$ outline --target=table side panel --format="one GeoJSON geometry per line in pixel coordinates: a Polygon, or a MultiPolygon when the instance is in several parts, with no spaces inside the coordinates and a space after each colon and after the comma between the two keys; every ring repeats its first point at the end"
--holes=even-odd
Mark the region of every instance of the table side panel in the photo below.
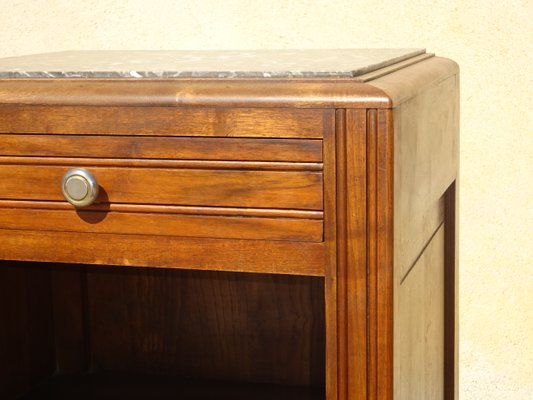
{"type": "Polygon", "coordinates": [[[438,251],[429,259],[421,261],[442,228],[447,213],[445,203],[446,194],[457,178],[458,155],[459,105],[458,75],[448,75],[443,79],[438,80],[435,75],[439,70],[431,72],[431,65],[425,67],[420,63],[411,68],[422,68],[434,78],[428,86],[411,91],[412,97],[406,99],[393,111],[394,123],[394,312],[394,398],[402,399],[420,397],[453,399],[456,385],[453,378],[445,382],[442,378],[445,374],[455,376],[456,362],[444,361],[445,353],[455,354],[457,343],[445,345],[443,330],[457,322],[444,318],[445,304],[455,303],[457,298],[451,298],[442,290],[444,279],[449,273],[446,269],[455,267],[444,263],[444,251],[438,251]],[[412,351],[405,351],[405,342],[411,333],[415,335],[412,316],[412,309],[422,309],[425,304],[440,304],[427,311],[427,322],[434,327],[425,333],[423,344],[412,351]],[[423,352],[434,364],[418,363],[415,358],[423,352]],[[433,273],[428,271],[438,267],[439,273],[432,278],[436,282],[420,278],[433,273]],[[418,295],[402,289],[404,285],[411,287],[420,286],[418,295]],[[429,291],[423,287],[430,284],[441,289],[429,291]],[[417,384],[421,379],[426,383],[422,386],[417,384]]]}
{"type": "Polygon", "coordinates": [[[444,375],[443,371],[444,361],[444,318],[443,314],[444,306],[444,228],[442,224],[414,266],[412,271],[398,289],[398,312],[396,325],[398,329],[398,347],[397,352],[399,366],[398,370],[396,399],[444,399],[444,375]]]}

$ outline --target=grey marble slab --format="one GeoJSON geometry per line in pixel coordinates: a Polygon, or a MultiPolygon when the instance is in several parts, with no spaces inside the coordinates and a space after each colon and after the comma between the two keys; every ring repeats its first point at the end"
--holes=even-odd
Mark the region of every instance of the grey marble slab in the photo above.
{"type": "Polygon", "coordinates": [[[243,77],[275,78],[300,77],[355,77],[425,53],[424,49],[333,49],[329,50],[251,50],[155,51],[72,51],[32,55],[0,59],[0,78],[145,78],[218,77],[222,78],[243,77]]]}

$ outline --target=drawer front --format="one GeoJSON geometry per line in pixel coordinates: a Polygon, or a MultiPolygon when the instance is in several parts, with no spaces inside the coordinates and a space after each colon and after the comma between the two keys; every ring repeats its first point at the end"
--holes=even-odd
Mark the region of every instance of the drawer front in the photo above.
{"type": "MultiPolygon", "coordinates": [[[[95,166],[88,163],[79,163],[93,173],[101,188],[97,202],[102,203],[155,204],[168,205],[222,207],[322,210],[322,173],[314,171],[274,171],[256,170],[160,168],[130,166],[112,167],[95,166]]],[[[13,200],[18,199],[29,200],[60,201],[64,199],[61,190],[62,177],[74,164],[60,166],[35,164],[36,165],[0,165],[0,180],[2,184],[0,191],[0,198],[13,200]]]]}
{"type": "Polygon", "coordinates": [[[322,139],[211,137],[177,137],[53,134],[0,134],[0,229],[159,235],[218,238],[305,241],[319,242],[323,240],[323,198],[322,139]],[[87,208],[74,209],[63,197],[61,183],[63,175],[72,168],[82,168],[92,171],[101,189],[95,203],[87,208]]]}

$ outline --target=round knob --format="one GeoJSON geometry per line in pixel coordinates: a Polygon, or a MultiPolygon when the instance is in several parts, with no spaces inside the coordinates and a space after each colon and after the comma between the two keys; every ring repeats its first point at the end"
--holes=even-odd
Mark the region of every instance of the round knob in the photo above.
{"type": "Polygon", "coordinates": [[[98,184],[93,174],[85,169],[71,169],[63,176],[62,183],[62,191],[66,200],[77,207],[83,207],[91,205],[96,199],[98,195],[98,184]]]}

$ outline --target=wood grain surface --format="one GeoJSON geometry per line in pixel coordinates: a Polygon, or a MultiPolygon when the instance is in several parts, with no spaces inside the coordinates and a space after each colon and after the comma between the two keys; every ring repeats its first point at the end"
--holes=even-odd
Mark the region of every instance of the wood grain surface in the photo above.
{"type": "Polygon", "coordinates": [[[273,400],[324,400],[323,389],[310,387],[251,383],[243,382],[227,382],[196,380],[189,380],[177,378],[116,374],[102,375],[90,374],[81,376],[57,376],[45,382],[32,392],[17,400],[41,400],[45,399],[64,400],[102,400],[121,399],[144,400],[173,400],[177,399],[200,400],[211,400],[217,398],[239,400],[273,400]]]}
{"type": "Polygon", "coordinates": [[[0,261],[0,399],[16,399],[42,380],[51,375],[55,369],[53,324],[53,316],[51,304],[51,288],[50,271],[37,265],[10,261],[0,261]]]}
{"type": "Polygon", "coordinates": [[[232,239],[302,241],[321,242],[323,235],[323,221],[314,219],[289,218],[246,217],[238,216],[213,216],[149,213],[59,210],[19,209],[0,209],[0,228],[7,229],[70,232],[160,235],[183,237],[227,238],[232,239]]]}
{"type": "Polygon", "coordinates": [[[168,137],[92,135],[88,136],[79,135],[5,134],[0,134],[0,156],[62,157],[109,158],[117,159],[126,158],[181,160],[269,161],[306,162],[322,162],[322,151],[321,140],[289,139],[237,138],[168,137]]]}
{"type": "MultiPolygon", "coordinates": [[[[292,218],[313,219],[323,219],[324,215],[323,211],[280,209],[247,208],[225,207],[174,206],[164,205],[129,204],[115,203],[109,204],[96,204],[85,207],[82,211],[112,211],[130,213],[146,213],[196,215],[227,216],[266,217],[292,218]]],[[[0,208],[30,209],[49,210],[77,210],[74,206],[64,201],[42,201],[20,200],[0,200],[0,208]]]]}
{"type": "Polygon", "coordinates": [[[444,227],[441,225],[415,265],[398,289],[398,311],[395,317],[399,335],[397,352],[399,367],[397,371],[397,391],[395,395],[397,399],[444,399],[444,227]]]}
{"type": "MultiPolygon", "coordinates": [[[[459,103],[458,76],[453,76],[438,80],[434,70],[425,70],[428,76],[434,76],[424,91],[403,100],[402,104],[393,111],[394,123],[394,172],[394,291],[398,293],[395,297],[394,340],[394,352],[395,396],[399,398],[413,397],[457,399],[457,376],[456,303],[455,194],[448,194],[458,175],[459,139],[457,133],[459,129],[459,103]],[[445,320],[439,310],[428,311],[426,318],[437,330],[428,328],[424,338],[425,342],[435,350],[426,356],[436,365],[426,366],[409,357],[421,357],[419,352],[411,356],[407,350],[400,354],[403,344],[418,328],[405,323],[405,314],[411,313],[411,309],[423,310],[424,304],[437,304],[447,308],[445,320]],[[419,282],[418,294],[409,295],[407,291],[401,289],[417,265],[436,233],[445,221],[445,245],[447,252],[435,256],[422,268],[438,272],[434,286],[438,288],[433,291],[425,291],[424,286],[430,283],[423,280],[419,282]],[[430,367],[436,375],[430,380],[421,373],[430,367]],[[446,351],[442,350],[444,329],[446,333],[446,351]],[[446,262],[444,273],[435,270],[446,262]],[[399,305],[416,301],[420,304],[412,304],[406,308],[399,305]],[[442,289],[446,280],[446,291],[442,289]],[[442,381],[440,374],[447,377],[442,381]]],[[[410,79],[414,82],[422,78],[422,73],[415,72],[421,68],[429,68],[432,62],[424,67],[423,63],[412,67],[410,79]]],[[[423,276],[430,273],[421,271],[416,276],[423,276]]],[[[423,346],[419,346],[415,351],[425,351],[423,346]]]]}
{"type": "Polygon", "coordinates": [[[246,272],[255,272],[317,276],[324,276],[325,272],[324,260],[325,259],[324,243],[276,241],[196,238],[160,236],[67,232],[9,230],[0,229],[0,259],[49,262],[112,265],[128,267],[146,267],[246,272]]]}
{"type": "Polygon", "coordinates": [[[337,112],[337,128],[336,158],[337,162],[336,177],[337,183],[336,192],[337,208],[336,223],[336,255],[337,331],[337,397],[343,400],[362,399],[367,397],[367,344],[366,245],[366,161],[367,119],[365,110],[347,110],[337,112]]]}
{"type": "Polygon", "coordinates": [[[156,269],[125,269],[98,267],[87,271],[88,314],[90,331],[91,371],[158,374],[229,381],[258,382],[323,387],[324,373],[324,313],[323,284],[321,278],[198,271],[183,271],[156,269]]]}
{"type": "MultiPolygon", "coordinates": [[[[93,166],[85,164],[85,168],[94,174],[101,188],[97,203],[122,203],[235,207],[279,208],[321,210],[323,206],[322,196],[322,174],[318,172],[294,171],[274,171],[186,169],[93,166]]],[[[61,190],[61,178],[73,165],[58,166],[50,165],[41,166],[34,165],[0,164],[0,198],[18,200],[38,200],[57,201],[64,200],[61,190]]]]}
{"type": "Polygon", "coordinates": [[[0,133],[43,134],[123,135],[134,136],[140,135],[161,136],[239,137],[292,138],[320,139],[323,135],[323,126],[328,119],[333,118],[331,110],[286,109],[272,108],[248,108],[237,109],[203,108],[139,107],[113,107],[93,106],[89,107],[63,106],[32,106],[6,105],[0,103],[0,133]]]}
{"type": "Polygon", "coordinates": [[[198,79],[119,80],[39,79],[10,79],[0,80],[0,103],[16,105],[49,105],[141,107],[194,108],[212,107],[229,108],[290,108],[294,109],[315,108],[389,108],[391,103],[387,93],[376,87],[356,82],[352,79],[262,79],[198,79]]]}
{"type": "Polygon", "coordinates": [[[143,80],[0,80],[0,260],[0,397],[13,400],[29,390],[36,389],[28,398],[119,398],[128,385],[130,395],[177,393],[159,378],[181,383],[188,396],[200,381],[204,398],[225,394],[246,398],[354,400],[456,399],[458,391],[457,259],[458,69],[454,62],[436,57],[423,57],[363,76],[364,83],[346,79],[293,80],[217,79],[143,80]],[[72,167],[90,168],[100,183],[100,196],[96,204],[78,212],[63,199],[60,184],[63,174],[72,167]],[[37,383],[57,372],[57,378],[38,388],[37,383]]]}

